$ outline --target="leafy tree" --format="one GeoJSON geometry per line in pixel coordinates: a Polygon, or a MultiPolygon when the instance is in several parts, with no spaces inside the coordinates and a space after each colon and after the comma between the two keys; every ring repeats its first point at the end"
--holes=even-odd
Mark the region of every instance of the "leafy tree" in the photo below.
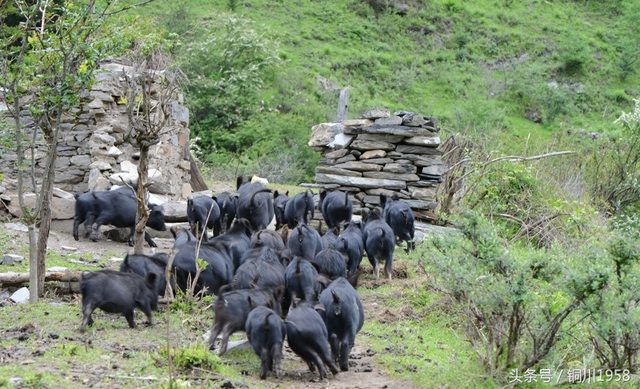
{"type": "MultiPolygon", "coordinates": [[[[83,93],[91,86],[94,72],[98,68],[97,60],[122,48],[119,34],[109,34],[105,21],[116,1],[110,0],[99,2],[92,0],[80,1],[14,0],[6,2],[8,6],[0,17],[23,20],[18,26],[11,27],[1,21],[0,64],[0,83],[2,98],[8,103],[17,154],[18,188],[20,206],[24,214],[23,219],[29,227],[31,290],[30,301],[35,302],[43,290],[45,271],[45,257],[51,222],[51,202],[55,171],[54,167],[57,151],[58,138],[64,116],[73,116],[78,113],[83,93]],[[35,207],[30,209],[25,205],[24,197],[26,170],[29,166],[24,157],[25,147],[33,155],[36,146],[34,140],[27,144],[24,139],[24,125],[20,119],[22,109],[27,109],[35,121],[34,136],[40,133],[46,142],[48,150],[42,182],[36,183],[33,173],[35,169],[35,158],[31,158],[32,188],[37,191],[36,184],[40,184],[35,207]]],[[[125,1],[118,6],[126,8],[131,6],[125,1]]]]}
{"type": "Polygon", "coordinates": [[[260,109],[259,98],[259,90],[282,61],[278,55],[278,46],[266,28],[261,30],[243,18],[227,16],[214,21],[203,38],[185,46],[180,67],[190,80],[187,87],[191,97],[187,102],[194,119],[193,131],[200,140],[202,149],[212,152],[222,149],[232,152],[241,152],[250,147],[255,139],[251,131],[238,132],[239,125],[260,109]]]}

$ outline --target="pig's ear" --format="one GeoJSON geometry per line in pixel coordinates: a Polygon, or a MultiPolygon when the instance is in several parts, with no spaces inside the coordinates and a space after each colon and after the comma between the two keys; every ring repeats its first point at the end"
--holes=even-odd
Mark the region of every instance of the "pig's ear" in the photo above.
{"type": "Polygon", "coordinates": [[[325,306],[321,303],[317,303],[314,305],[314,309],[317,311],[324,311],[326,310],[325,306]]]}
{"type": "Polygon", "coordinates": [[[252,310],[258,306],[251,298],[249,295],[247,298],[247,301],[249,305],[250,310],[252,310]]]}
{"type": "Polygon", "coordinates": [[[340,298],[339,297],[335,291],[336,290],[332,290],[331,292],[333,299],[334,303],[338,303],[340,302],[340,298]]]}
{"type": "Polygon", "coordinates": [[[157,274],[153,272],[151,272],[146,275],[146,279],[145,281],[150,287],[155,288],[156,278],[157,280],[157,274]]]}

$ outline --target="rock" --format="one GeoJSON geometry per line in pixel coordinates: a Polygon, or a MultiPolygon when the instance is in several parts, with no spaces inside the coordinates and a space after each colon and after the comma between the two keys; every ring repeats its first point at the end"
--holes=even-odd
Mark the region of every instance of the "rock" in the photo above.
{"type": "Polygon", "coordinates": [[[109,182],[113,185],[122,185],[123,181],[129,184],[137,183],[138,179],[138,177],[137,173],[131,173],[124,172],[120,173],[116,173],[110,176],[109,177],[109,182]]]}
{"type": "Polygon", "coordinates": [[[5,223],[4,226],[5,230],[6,229],[23,232],[28,232],[28,227],[22,224],[16,223],[5,223]]]}
{"type": "Polygon", "coordinates": [[[420,127],[398,126],[382,126],[375,124],[362,130],[364,133],[373,134],[381,134],[400,135],[404,137],[425,136],[431,135],[432,131],[426,128],[420,127]]]}
{"type": "Polygon", "coordinates": [[[406,181],[419,181],[420,177],[415,174],[405,174],[385,172],[379,172],[371,171],[369,172],[364,172],[362,177],[367,177],[381,179],[399,180],[406,181]]]}
{"type": "Polygon", "coordinates": [[[404,201],[413,209],[420,209],[433,210],[436,208],[437,204],[433,201],[425,201],[421,200],[405,199],[407,200],[402,200],[404,201]]]}
{"type": "Polygon", "coordinates": [[[116,257],[112,257],[108,259],[109,262],[114,264],[118,264],[124,261],[124,259],[122,258],[116,257]]]}
{"type": "Polygon", "coordinates": [[[369,119],[373,119],[373,120],[381,118],[389,118],[390,116],[390,111],[387,109],[372,109],[362,115],[362,118],[369,119]]]}
{"type": "Polygon", "coordinates": [[[12,294],[10,298],[13,301],[17,304],[23,304],[29,301],[29,289],[25,287],[22,287],[12,294]]]}
{"type": "Polygon", "coordinates": [[[374,158],[370,159],[366,159],[362,160],[362,162],[367,163],[382,165],[384,165],[388,163],[393,163],[394,161],[393,159],[389,158],[374,158]]]}
{"type": "Polygon", "coordinates": [[[421,173],[423,174],[435,176],[440,176],[447,172],[447,167],[443,165],[435,165],[437,166],[433,166],[423,167],[421,173]]]}
{"type": "Polygon", "coordinates": [[[444,153],[436,148],[430,147],[419,146],[405,145],[399,145],[396,147],[396,151],[407,154],[418,154],[437,155],[441,155],[444,153]]]}
{"type": "Polygon", "coordinates": [[[114,137],[107,134],[101,133],[95,133],[90,137],[90,141],[95,143],[107,145],[105,146],[112,146],[115,144],[116,140],[114,137]]]}
{"type": "Polygon", "coordinates": [[[411,112],[407,112],[402,118],[402,124],[408,126],[414,127],[418,127],[423,125],[427,122],[426,121],[423,116],[416,113],[411,112]]]}
{"type": "Polygon", "coordinates": [[[346,148],[350,144],[354,137],[353,135],[346,135],[343,133],[339,133],[335,135],[334,140],[327,144],[327,147],[337,149],[342,149],[346,148]]]}
{"type": "Polygon", "coordinates": [[[404,181],[358,177],[348,177],[330,174],[316,173],[315,181],[320,183],[337,184],[344,186],[352,186],[365,189],[369,188],[402,189],[406,189],[406,184],[404,181]]]}
{"type": "Polygon", "coordinates": [[[348,154],[343,157],[336,160],[335,161],[336,164],[340,164],[351,161],[355,161],[356,159],[356,157],[352,154],[348,154]]]}
{"type": "Polygon", "coordinates": [[[357,139],[351,143],[351,148],[358,150],[368,151],[369,150],[382,150],[389,151],[393,150],[397,147],[392,143],[380,141],[376,141],[360,140],[357,139]]]}
{"type": "Polygon", "coordinates": [[[365,133],[357,135],[356,140],[360,140],[379,141],[391,143],[398,143],[402,141],[405,137],[400,135],[382,134],[372,134],[365,133]]]}
{"type": "Polygon", "coordinates": [[[107,152],[108,157],[109,156],[112,156],[117,157],[123,154],[123,152],[116,147],[114,146],[110,146],[107,152]]]}
{"type": "MultiPolygon", "coordinates": [[[[51,201],[52,219],[69,219],[74,217],[75,213],[75,198],[71,199],[56,197],[52,197],[51,201]]],[[[11,196],[11,201],[8,205],[8,211],[14,216],[22,218],[23,212],[19,205],[18,196],[16,195],[11,196]]],[[[35,207],[36,201],[36,195],[32,193],[28,193],[24,195],[25,205],[30,208],[35,207]]]]}
{"type": "Polygon", "coordinates": [[[349,150],[347,149],[342,149],[338,150],[332,151],[324,155],[325,158],[330,159],[335,159],[340,158],[348,154],[349,150]]]}
{"type": "Polygon", "coordinates": [[[392,196],[396,195],[401,199],[408,199],[411,197],[410,196],[403,193],[397,191],[393,191],[384,189],[380,189],[376,188],[377,189],[369,189],[365,190],[366,194],[374,196],[378,196],[381,194],[383,194],[388,197],[392,197],[392,196]]]}
{"type": "Polygon", "coordinates": [[[419,200],[424,200],[431,201],[435,202],[436,198],[436,191],[435,187],[419,187],[408,185],[407,189],[410,193],[412,198],[419,200]]]}
{"type": "Polygon", "coordinates": [[[84,180],[85,172],[78,170],[67,170],[62,172],[58,172],[55,176],[54,183],[57,184],[68,184],[72,185],[80,183],[84,180]]]}
{"type": "Polygon", "coordinates": [[[100,171],[113,170],[113,169],[112,165],[104,161],[93,161],[89,166],[90,169],[96,169],[100,171]]]}
{"type": "Polygon", "coordinates": [[[440,138],[438,137],[433,137],[418,136],[414,137],[409,137],[404,139],[404,142],[408,144],[413,145],[432,147],[438,147],[441,143],[440,138]]]}
{"type": "Polygon", "coordinates": [[[402,117],[396,116],[395,115],[387,118],[380,118],[376,120],[374,124],[376,125],[383,126],[394,126],[401,125],[403,121],[402,117]]]}
{"type": "Polygon", "coordinates": [[[4,254],[2,260],[3,265],[8,265],[12,266],[23,261],[24,261],[24,257],[22,256],[11,254],[4,254]]]}
{"type": "Polygon", "coordinates": [[[66,246],[62,245],[61,248],[61,249],[69,251],[76,251],[79,249],[75,247],[66,246]]]}
{"type": "Polygon", "coordinates": [[[382,170],[383,172],[394,173],[399,173],[403,174],[410,173],[416,173],[417,171],[417,167],[412,164],[394,163],[387,163],[382,170]]]}
{"type": "Polygon", "coordinates": [[[370,126],[374,123],[372,120],[368,119],[349,119],[351,120],[346,120],[342,122],[342,125],[346,127],[348,126],[351,127],[365,127],[370,126]]]}
{"type": "Polygon", "coordinates": [[[312,135],[310,140],[307,144],[311,147],[321,146],[325,146],[334,141],[336,135],[340,133],[344,133],[344,128],[342,124],[338,123],[323,123],[312,127],[312,135]]]}
{"type": "Polygon", "coordinates": [[[179,201],[177,202],[168,202],[163,204],[163,213],[165,222],[175,223],[180,222],[187,222],[187,201],[179,201]]]}
{"type": "Polygon", "coordinates": [[[91,163],[91,156],[89,155],[77,155],[70,158],[70,163],[73,165],[85,167],[90,165],[91,163]]]}
{"type": "Polygon", "coordinates": [[[352,161],[332,166],[335,168],[345,169],[357,171],[378,171],[382,170],[382,166],[374,164],[366,163],[358,161],[352,161]]]}
{"type": "Polygon", "coordinates": [[[360,160],[370,159],[377,158],[383,158],[387,155],[386,151],[382,150],[370,150],[365,152],[360,156],[360,160]]]}
{"type": "Polygon", "coordinates": [[[331,174],[347,176],[362,177],[362,173],[356,171],[345,169],[333,167],[318,166],[317,168],[316,166],[316,172],[319,173],[331,174]]]}
{"type": "Polygon", "coordinates": [[[133,173],[137,174],[138,168],[138,166],[131,162],[127,160],[120,162],[120,172],[124,172],[133,173]]]}
{"type": "Polygon", "coordinates": [[[75,198],[73,194],[65,191],[55,187],[54,186],[52,194],[54,197],[63,198],[61,199],[71,200],[75,201],[75,198]]]}

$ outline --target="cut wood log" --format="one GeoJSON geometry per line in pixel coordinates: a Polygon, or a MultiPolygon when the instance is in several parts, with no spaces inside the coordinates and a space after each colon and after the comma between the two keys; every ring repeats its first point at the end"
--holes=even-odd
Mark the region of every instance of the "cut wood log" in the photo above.
{"type": "MultiPolygon", "coordinates": [[[[81,277],[82,271],[74,271],[72,272],[49,272],[45,273],[45,282],[53,281],[72,282],[78,282],[81,277]]],[[[0,284],[5,285],[17,285],[29,282],[29,273],[17,273],[10,272],[6,273],[0,273],[0,284]]]]}

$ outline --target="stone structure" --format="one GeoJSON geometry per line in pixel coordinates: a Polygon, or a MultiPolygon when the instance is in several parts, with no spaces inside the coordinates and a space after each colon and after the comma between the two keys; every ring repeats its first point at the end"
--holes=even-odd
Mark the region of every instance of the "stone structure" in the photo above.
{"type": "MultiPolygon", "coordinates": [[[[111,59],[102,62],[91,90],[83,96],[84,104],[76,115],[63,117],[57,152],[55,182],[54,187],[70,193],[109,189],[113,185],[122,185],[121,178],[129,182],[137,182],[137,167],[138,151],[124,139],[128,124],[126,107],[123,103],[126,87],[123,72],[130,74],[133,70],[130,62],[123,59],[111,59]]],[[[172,100],[169,125],[162,133],[159,143],[151,147],[149,165],[150,192],[160,195],[165,201],[184,199],[191,195],[191,161],[188,149],[189,133],[188,125],[189,113],[183,105],[182,95],[175,95],[172,100]]],[[[47,145],[34,122],[30,116],[22,115],[21,120],[24,127],[24,139],[36,139],[35,168],[36,186],[41,182],[47,150],[47,145]]],[[[14,148],[1,148],[0,171],[3,175],[2,185],[9,193],[16,193],[17,171],[15,167],[17,156],[14,148]]],[[[161,85],[163,72],[154,72],[151,99],[157,98],[161,85]]],[[[28,190],[32,190],[30,177],[25,180],[28,190]]],[[[24,156],[30,160],[32,154],[27,149],[24,156]]],[[[54,198],[61,198],[54,193],[54,198]]]]}
{"type": "Polygon", "coordinates": [[[384,194],[388,196],[395,194],[410,205],[418,217],[428,219],[431,211],[436,208],[436,187],[447,169],[441,158],[442,152],[438,150],[439,142],[437,121],[412,112],[401,111],[390,115],[389,110],[371,110],[358,119],[345,120],[340,123],[324,123],[312,127],[312,137],[308,144],[323,155],[316,170],[315,185],[308,185],[328,189],[337,189],[350,192],[356,213],[364,207],[372,208],[379,205],[379,195],[384,194]]]}

